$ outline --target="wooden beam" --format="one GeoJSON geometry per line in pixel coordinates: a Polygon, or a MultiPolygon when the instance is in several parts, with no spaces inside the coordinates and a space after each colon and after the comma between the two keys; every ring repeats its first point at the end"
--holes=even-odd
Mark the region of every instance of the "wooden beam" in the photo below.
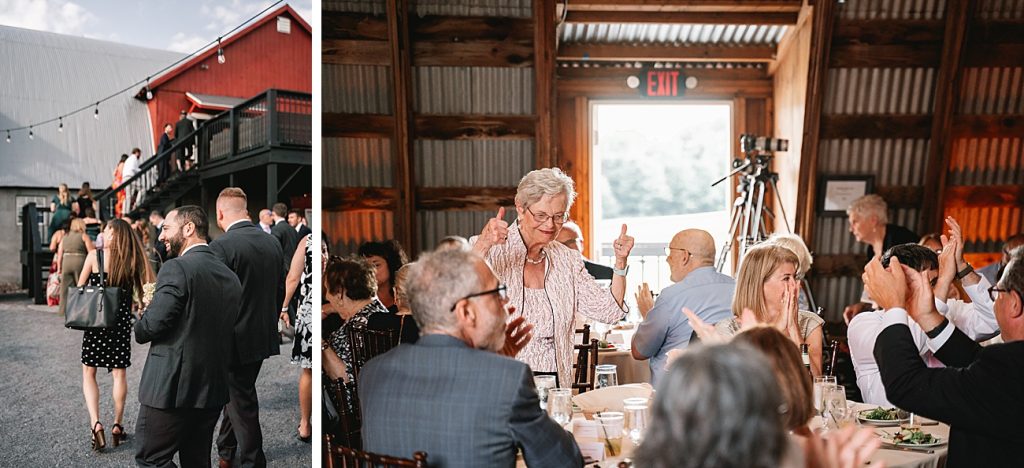
{"type": "MultiPolygon", "coordinates": [[[[685,68],[678,68],[685,77],[693,76],[700,81],[759,80],[772,80],[765,67],[723,68],[685,68]]],[[[640,68],[602,66],[604,67],[575,67],[561,66],[556,69],[557,80],[586,79],[624,79],[629,76],[636,76],[644,69],[640,68]]]]}
{"type": "Polygon", "coordinates": [[[323,199],[322,204],[323,210],[328,211],[384,210],[389,211],[395,211],[398,205],[398,192],[395,188],[375,187],[363,187],[341,188],[323,187],[322,192],[323,199]]]}
{"type": "Polygon", "coordinates": [[[447,140],[502,139],[530,139],[535,135],[537,118],[533,116],[505,115],[501,116],[489,115],[418,115],[415,119],[415,134],[417,138],[424,139],[447,140]]]}
{"type": "MultiPolygon", "coordinates": [[[[709,99],[731,99],[735,97],[770,97],[773,92],[771,79],[754,79],[752,80],[698,80],[697,88],[681,90],[682,98],[709,99]]],[[[559,96],[588,96],[596,98],[635,99],[650,99],[654,101],[664,101],[664,99],[647,98],[640,95],[640,91],[627,87],[624,76],[620,78],[584,79],[572,79],[558,80],[556,84],[559,96]]]]}
{"type": "Polygon", "coordinates": [[[955,136],[963,138],[980,137],[1020,137],[1024,132],[1024,115],[1018,114],[1011,114],[1007,115],[956,115],[952,128],[952,132],[955,136]]]}
{"type": "Polygon", "coordinates": [[[820,139],[855,138],[929,138],[931,134],[932,119],[931,115],[892,115],[865,114],[861,115],[826,115],[821,118],[820,139]]]}
{"type": "Polygon", "coordinates": [[[508,41],[530,45],[534,40],[534,24],[531,19],[521,18],[490,17],[444,16],[428,16],[412,18],[412,38],[414,42],[423,41],[445,42],[450,43],[480,41],[508,41]]]}
{"type": "Polygon", "coordinates": [[[322,113],[322,137],[378,138],[390,138],[394,131],[394,121],[393,116],[378,114],[322,113]]]}
{"type": "Polygon", "coordinates": [[[533,66],[534,58],[534,51],[531,45],[505,41],[489,41],[479,40],[470,42],[416,42],[413,46],[414,55],[413,60],[416,66],[450,66],[473,67],[528,67],[533,66]]]}
{"type": "Polygon", "coordinates": [[[1024,61],[1024,43],[1004,44],[980,44],[965,51],[966,55],[963,59],[963,63],[968,67],[1019,67],[1024,61]]]}
{"type": "Polygon", "coordinates": [[[389,43],[385,41],[337,39],[326,39],[322,40],[322,63],[352,65],[370,65],[385,66],[391,63],[389,57],[390,52],[389,43]]]}
{"type": "Polygon", "coordinates": [[[417,202],[417,209],[432,211],[495,211],[501,206],[508,207],[513,205],[517,187],[419,187],[416,194],[417,202]]]}
{"type": "Polygon", "coordinates": [[[802,6],[802,0],[782,1],[778,0],[635,0],[567,0],[568,11],[654,11],[667,12],[680,11],[703,12],[798,12],[802,6]]]}
{"type": "Polygon", "coordinates": [[[555,158],[554,137],[555,87],[555,51],[557,47],[557,37],[555,19],[556,6],[554,0],[533,0],[533,22],[537,25],[534,31],[533,44],[536,63],[534,70],[534,112],[537,117],[535,131],[535,149],[534,168],[552,167],[555,158]]]}
{"type": "Polygon", "coordinates": [[[696,45],[677,46],[671,45],[650,45],[638,46],[614,44],[563,44],[558,51],[558,60],[621,61],[699,62],[769,62],[775,58],[776,50],[774,46],[742,46],[696,45]]]}
{"type": "Polygon", "coordinates": [[[412,107],[412,51],[410,45],[410,23],[409,0],[387,0],[387,10],[394,105],[393,162],[393,180],[398,193],[395,214],[395,236],[399,242],[407,248],[413,256],[417,255],[415,198],[414,188],[415,182],[413,156],[414,141],[411,132],[413,122],[412,107]]]}
{"type": "Polygon", "coordinates": [[[815,255],[811,271],[809,276],[813,278],[826,277],[840,277],[859,276],[863,273],[863,269],[868,261],[867,255],[859,254],[832,254],[830,255],[815,255]]]}
{"type": "Polygon", "coordinates": [[[1024,206],[1024,187],[1017,185],[987,185],[983,186],[955,186],[947,187],[945,191],[945,201],[944,208],[954,208],[977,207],[981,208],[996,207],[1017,207],[1024,206]]]}
{"type": "Polygon", "coordinates": [[[814,225],[816,217],[815,195],[817,191],[818,158],[823,101],[827,89],[829,60],[833,31],[836,22],[834,2],[822,1],[813,7],[813,12],[807,85],[807,97],[804,116],[802,141],[801,145],[803,156],[800,161],[799,179],[803,184],[797,194],[797,211],[795,215],[796,231],[808,245],[813,246],[814,225]]]}
{"type": "Polygon", "coordinates": [[[867,68],[890,67],[930,67],[937,66],[940,60],[940,51],[936,44],[924,43],[914,44],[880,45],[851,44],[834,46],[830,52],[829,66],[833,68],[867,68]]]}
{"type": "Polygon", "coordinates": [[[952,138],[951,131],[960,94],[959,82],[962,71],[962,60],[964,56],[967,30],[973,11],[971,0],[947,0],[945,16],[946,20],[941,62],[936,79],[933,116],[925,178],[931,190],[923,197],[918,230],[927,232],[943,228],[945,186],[952,149],[952,138]]]}
{"type": "Polygon", "coordinates": [[[718,24],[741,25],[795,25],[798,18],[798,12],[654,12],[638,11],[634,12],[610,11],[569,11],[566,16],[565,23],[604,24],[718,24]]]}
{"type": "Polygon", "coordinates": [[[969,28],[967,48],[970,49],[974,47],[1002,43],[1019,43],[1024,42],[1024,21],[1020,20],[976,20],[971,24],[969,28]]]}
{"type": "Polygon", "coordinates": [[[387,19],[383,16],[379,16],[366,13],[358,13],[327,11],[321,11],[323,40],[332,39],[369,40],[388,41],[387,19]]]}
{"type": "Polygon", "coordinates": [[[883,20],[871,19],[869,20],[845,20],[837,22],[832,40],[833,47],[852,45],[900,45],[914,43],[929,43],[937,45],[943,41],[944,22],[940,20],[883,20]]]}

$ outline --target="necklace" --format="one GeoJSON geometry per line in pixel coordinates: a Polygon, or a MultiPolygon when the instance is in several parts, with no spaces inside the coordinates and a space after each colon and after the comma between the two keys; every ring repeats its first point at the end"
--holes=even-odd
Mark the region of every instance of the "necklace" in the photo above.
{"type": "Polygon", "coordinates": [[[531,259],[527,254],[526,259],[526,261],[531,264],[536,265],[540,264],[545,260],[546,256],[546,251],[542,248],[540,252],[540,257],[536,260],[531,259]]]}

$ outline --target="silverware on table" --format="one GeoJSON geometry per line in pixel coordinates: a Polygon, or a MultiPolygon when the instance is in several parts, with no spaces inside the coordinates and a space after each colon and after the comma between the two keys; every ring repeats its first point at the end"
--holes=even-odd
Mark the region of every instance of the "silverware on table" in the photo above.
{"type": "Polygon", "coordinates": [[[925,448],[916,448],[908,446],[899,445],[883,442],[880,448],[890,450],[895,450],[917,452],[927,454],[931,454],[935,453],[935,449],[925,448]]]}

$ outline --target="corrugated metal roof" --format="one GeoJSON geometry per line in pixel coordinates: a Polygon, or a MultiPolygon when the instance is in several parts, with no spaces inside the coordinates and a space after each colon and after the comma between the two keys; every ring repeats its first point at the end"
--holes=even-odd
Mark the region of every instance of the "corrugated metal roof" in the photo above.
{"type": "MultiPolygon", "coordinates": [[[[460,16],[512,17],[528,18],[532,16],[532,0],[410,0],[410,9],[412,13],[421,16],[431,15],[460,16]]],[[[378,15],[386,14],[386,2],[382,0],[322,0],[322,10],[329,11],[367,13],[378,15]]]]}
{"type": "Polygon", "coordinates": [[[1024,185],[1024,141],[1019,138],[958,138],[953,141],[948,185],[1024,185]]]}
{"type": "MultiPolygon", "coordinates": [[[[84,38],[4,26],[0,26],[0,70],[4,70],[0,86],[0,128],[18,127],[53,118],[99,100],[147,76],[180,59],[183,54],[84,38]]],[[[132,89],[100,105],[100,119],[95,120],[91,109],[63,119],[64,131],[59,133],[57,122],[34,128],[34,140],[28,140],[28,131],[13,132],[11,144],[0,141],[0,186],[52,187],[63,182],[75,187],[88,180],[95,187],[107,186],[121,154],[129,152],[132,147],[141,147],[145,156],[153,152],[149,115],[146,104],[133,97],[132,89]]]]}
{"type": "Polygon", "coordinates": [[[356,253],[359,245],[363,242],[394,238],[395,221],[393,212],[380,210],[362,210],[360,211],[346,211],[336,212],[326,211],[322,212],[323,228],[324,232],[329,236],[331,254],[343,256],[356,253]]]}
{"type": "Polygon", "coordinates": [[[962,75],[959,107],[958,112],[962,114],[1015,114],[1024,113],[1024,68],[1015,67],[1013,68],[966,68],[962,75]]]}
{"type": "Polygon", "coordinates": [[[839,3],[837,8],[839,18],[846,19],[943,19],[947,1],[942,0],[852,0],[839,3]]]}
{"type": "Polygon", "coordinates": [[[423,114],[457,114],[528,115],[533,113],[534,101],[534,73],[532,68],[466,67],[413,67],[414,111],[423,114]]]}
{"type": "Polygon", "coordinates": [[[349,12],[358,13],[368,13],[376,15],[382,15],[386,14],[386,4],[385,0],[322,0],[321,7],[324,11],[349,12]]]}
{"type": "Polygon", "coordinates": [[[978,2],[978,17],[982,19],[1024,19],[1024,0],[982,0],[978,2]]]}
{"type": "Polygon", "coordinates": [[[566,23],[562,29],[561,39],[562,43],[613,43],[636,44],[672,44],[677,45],[690,44],[759,45],[778,45],[788,26],[782,25],[660,24],[608,24],[566,23]]]}

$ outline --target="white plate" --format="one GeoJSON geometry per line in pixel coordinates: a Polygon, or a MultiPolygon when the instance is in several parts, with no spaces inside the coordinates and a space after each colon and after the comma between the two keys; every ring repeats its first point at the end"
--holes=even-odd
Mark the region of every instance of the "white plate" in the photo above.
{"type": "Polygon", "coordinates": [[[893,441],[891,437],[882,437],[883,442],[896,446],[900,447],[915,448],[930,448],[935,447],[946,444],[948,442],[945,440],[937,437],[935,442],[927,444],[914,444],[910,443],[902,442],[897,443],[893,441]]]}
{"type": "Polygon", "coordinates": [[[865,418],[864,414],[870,413],[873,409],[869,410],[862,410],[857,413],[857,419],[859,422],[877,426],[899,426],[903,422],[909,421],[909,418],[903,419],[886,420],[872,419],[865,418]]]}

